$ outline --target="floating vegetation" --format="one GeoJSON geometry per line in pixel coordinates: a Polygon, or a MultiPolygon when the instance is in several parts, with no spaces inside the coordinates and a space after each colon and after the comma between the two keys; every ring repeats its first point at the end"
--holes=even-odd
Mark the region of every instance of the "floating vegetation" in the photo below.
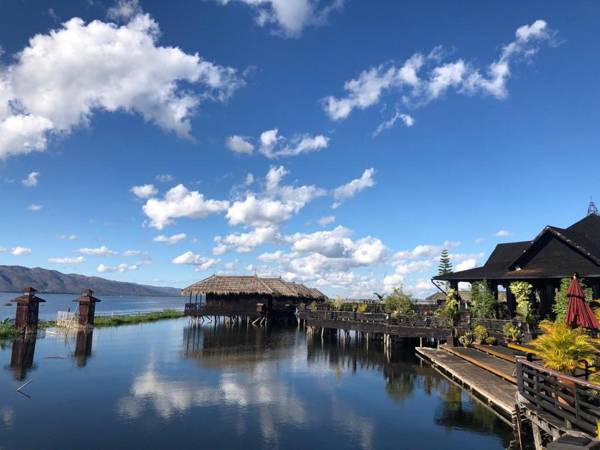
{"type": "Polygon", "coordinates": [[[167,310],[150,312],[141,314],[131,315],[100,316],[95,318],[95,327],[106,327],[153,322],[166,319],[172,319],[184,317],[183,311],[171,310],[167,310]]]}

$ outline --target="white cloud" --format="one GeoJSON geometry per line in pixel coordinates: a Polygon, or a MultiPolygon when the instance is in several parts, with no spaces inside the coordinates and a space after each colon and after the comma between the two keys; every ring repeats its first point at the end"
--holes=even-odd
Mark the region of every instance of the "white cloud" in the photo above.
{"type": "Polygon", "coordinates": [[[135,271],[140,268],[140,264],[135,264],[131,265],[124,263],[115,266],[111,266],[103,264],[99,264],[97,267],[97,271],[101,273],[106,273],[117,272],[121,273],[129,271],[135,271]]]}
{"type": "Polygon", "coordinates": [[[84,255],[93,256],[114,256],[118,254],[118,252],[114,251],[103,245],[101,247],[93,248],[81,248],[76,251],[84,255]]]}
{"type": "Polygon", "coordinates": [[[234,135],[227,138],[226,143],[226,147],[231,151],[238,154],[251,154],[254,149],[254,145],[246,137],[234,135]]]}
{"type": "Polygon", "coordinates": [[[321,0],[217,0],[218,3],[225,5],[235,2],[243,3],[253,8],[256,12],[256,16],[255,21],[260,27],[272,25],[276,26],[276,32],[286,37],[298,38],[305,27],[320,25],[326,22],[330,13],[342,7],[345,0],[319,1],[321,0]]]}
{"type": "Polygon", "coordinates": [[[30,248],[19,246],[13,247],[10,251],[13,256],[21,256],[28,255],[32,253],[32,251],[30,248]]]}
{"type": "Polygon", "coordinates": [[[59,235],[58,238],[60,240],[75,240],[77,239],[77,235],[73,234],[62,234],[64,235],[59,235]]]}
{"type": "Polygon", "coordinates": [[[288,173],[284,166],[270,168],[266,176],[265,191],[259,195],[255,193],[247,193],[245,198],[234,202],[229,208],[226,215],[231,225],[243,225],[259,227],[275,226],[288,220],[292,215],[297,213],[308,203],[314,199],[325,194],[323,190],[314,186],[301,186],[297,187],[285,185],[281,185],[281,180],[288,173]]]}
{"type": "Polygon", "coordinates": [[[258,247],[267,243],[278,243],[281,239],[276,227],[269,226],[255,228],[251,231],[243,233],[233,233],[226,236],[217,236],[214,238],[216,245],[213,249],[213,254],[217,256],[223,254],[232,249],[240,253],[248,253],[258,247]]]}
{"type": "Polygon", "coordinates": [[[43,206],[39,204],[30,204],[27,209],[32,212],[37,212],[44,208],[43,207],[43,206]]]}
{"type": "Polygon", "coordinates": [[[153,184],[144,184],[146,185],[134,186],[130,189],[132,193],[139,198],[144,199],[152,197],[158,194],[158,190],[156,188],[153,184]]]}
{"type": "Polygon", "coordinates": [[[219,260],[211,258],[207,258],[189,251],[185,253],[178,256],[172,260],[172,263],[178,265],[192,265],[196,267],[196,270],[207,270],[217,264],[219,260]]]}
{"type": "MultiPolygon", "coordinates": [[[[515,33],[516,39],[502,48],[499,58],[487,66],[484,72],[461,59],[448,62],[441,62],[443,54],[438,46],[428,55],[416,53],[406,60],[402,65],[386,64],[373,67],[360,73],[357,78],[347,81],[344,85],[345,96],[338,98],[330,95],[323,100],[323,107],[332,120],[342,120],[347,118],[354,109],[365,109],[379,103],[384,95],[393,91],[397,92],[403,103],[414,106],[422,106],[433,100],[440,98],[450,89],[462,94],[479,94],[490,95],[499,99],[507,96],[507,82],[511,75],[511,68],[517,60],[528,59],[538,51],[541,43],[550,40],[553,34],[548,28],[545,21],[537,20],[533,24],[520,27],[515,33]]],[[[386,128],[384,122],[382,130],[386,128]]]]}
{"type": "Polygon", "coordinates": [[[202,100],[225,101],[244,83],[234,69],[220,66],[202,59],[198,54],[188,54],[176,47],[162,47],[157,45],[160,34],[158,25],[148,14],[135,14],[128,23],[119,26],[97,20],[87,23],[79,18],[72,18],[47,34],[38,34],[31,38],[27,47],[17,54],[10,65],[0,69],[0,160],[15,155],[45,150],[50,135],[67,135],[77,127],[89,125],[95,111],[138,113],[144,119],[182,137],[190,137],[191,125],[190,118],[202,100]],[[77,82],[73,82],[73,74],[77,74],[77,82]]]}
{"type": "Polygon", "coordinates": [[[477,259],[475,258],[469,258],[456,265],[455,270],[458,271],[468,270],[473,268],[477,266],[477,259]]]}
{"type": "Polygon", "coordinates": [[[161,230],[168,225],[173,223],[175,218],[203,218],[213,214],[217,214],[226,211],[229,206],[229,202],[210,199],[205,199],[203,194],[196,191],[189,191],[184,185],[180,184],[170,189],[165,195],[163,199],[153,198],[149,199],[143,207],[143,211],[150,220],[150,226],[161,230]]]}
{"type": "Polygon", "coordinates": [[[286,253],[281,250],[278,250],[274,252],[265,252],[258,256],[258,259],[263,262],[272,263],[279,263],[284,261],[289,257],[286,253]]]}
{"type": "Polygon", "coordinates": [[[160,235],[156,236],[152,241],[156,242],[164,243],[168,245],[173,245],[181,241],[186,239],[187,235],[184,233],[178,233],[180,234],[175,234],[170,236],[160,235]]]}
{"type": "Polygon", "coordinates": [[[155,179],[159,182],[160,182],[164,183],[173,181],[174,179],[173,175],[169,174],[160,174],[155,177],[155,179]]]}
{"type": "Polygon", "coordinates": [[[123,252],[122,251],[122,256],[127,257],[139,256],[142,255],[142,252],[138,250],[127,250],[123,252]]]}
{"type": "Polygon", "coordinates": [[[138,0],[118,0],[115,4],[107,10],[107,18],[115,20],[127,21],[133,17],[137,15],[142,14],[142,9],[139,4],[138,0]]]}
{"type": "Polygon", "coordinates": [[[67,265],[80,264],[84,262],[85,262],[85,258],[82,256],[77,256],[75,257],[52,257],[48,259],[49,262],[54,264],[67,265]]]}
{"type": "Polygon", "coordinates": [[[320,226],[326,226],[331,224],[335,222],[336,218],[334,215],[327,215],[329,216],[324,216],[320,218],[318,222],[320,226]]]}
{"type": "Polygon", "coordinates": [[[375,172],[373,168],[369,168],[364,171],[360,178],[351,181],[335,189],[333,194],[334,200],[333,208],[339,207],[343,201],[354,196],[357,193],[367,188],[374,186],[375,182],[373,178],[375,172]]]}
{"type": "Polygon", "coordinates": [[[512,232],[511,232],[507,230],[502,229],[495,233],[495,236],[500,237],[508,237],[512,235],[512,232]]]}
{"type": "Polygon", "coordinates": [[[39,172],[30,172],[26,178],[22,180],[22,184],[27,187],[33,187],[37,186],[38,182],[38,178],[40,174],[39,172]]]}
{"type": "Polygon", "coordinates": [[[401,113],[396,111],[394,115],[388,120],[378,125],[378,126],[371,136],[377,137],[380,133],[384,131],[392,128],[399,119],[406,127],[411,127],[414,125],[415,121],[413,117],[407,114],[401,113]]]}
{"type": "Polygon", "coordinates": [[[278,134],[278,129],[272,129],[263,132],[260,137],[260,152],[268,158],[272,159],[289,156],[296,156],[307,153],[318,151],[327,147],[329,143],[329,138],[323,135],[317,135],[313,136],[306,134],[295,136],[289,140],[278,134]]]}

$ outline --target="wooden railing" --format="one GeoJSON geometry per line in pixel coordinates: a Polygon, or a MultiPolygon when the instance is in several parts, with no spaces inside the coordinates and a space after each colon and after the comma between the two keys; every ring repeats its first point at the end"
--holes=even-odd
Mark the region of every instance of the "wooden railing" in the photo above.
{"type": "Polygon", "coordinates": [[[447,329],[451,328],[446,320],[430,315],[413,314],[411,315],[401,315],[393,317],[385,313],[361,313],[344,311],[322,310],[304,310],[299,312],[299,318],[309,320],[349,322],[358,322],[366,324],[379,324],[389,327],[439,328],[447,329]]]}
{"type": "Polygon", "coordinates": [[[510,324],[519,328],[523,332],[527,331],[524,323],[520,321],[516,320],[485,319],[477,318],[471,318],[471,329],[478,325],[483,325],[490,334],[495,335],[503,335],[503,329],[506,324],[510,324]]]}
{"type": "Polygon", "coordinates": [[[548,369],[535,362],[528,361],[520,356],[517,360],[517,377],[519,393],[528,401],[535,410],[547,413],[564,423],[565,428],[578,429],[596,437],[600,418],[600,385],[595,384],[548,369]]]}

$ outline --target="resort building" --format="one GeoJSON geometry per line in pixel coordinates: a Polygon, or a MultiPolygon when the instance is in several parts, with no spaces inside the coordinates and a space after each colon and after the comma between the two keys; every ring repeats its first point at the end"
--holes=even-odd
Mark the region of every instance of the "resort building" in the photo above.
{"type": "Polygon", "coordinates": [[[299,305],[314,302],[326,301],[327,297],[317,289],[307,287],[302,284],[284,281],[280,278],[266,278],[255,276],[237,276],[213,275],[182,290],[182,295],[189,296],[190,301],[186,306],[186,313],[193,313],[195,309],[199,315],[215,315],[256,317],[267,316],[284,316],[293,314],[299,305]]]}
{"type": "Polygon", "coordinates": [[[482,267],[436,276],[432,280],[447,282],[449,287],[458,290],[458,282],[475,282],[486,280],[497,297],[499,287],[506,289],[506,300],[509,311],[514,317],[516,306],[515,298],[508,288],[512,281],[527,281],[534,287],[537,316],[543,318],[552,314],[552,305],[562,278],[569,278],[576,272],[592,290],[594,298],[600,298],[600,217],[592,202],[586,217],[567,228],[560,228],[553,226],[547,226],[531,241],[498,244],[487,261],[482,267]]]}

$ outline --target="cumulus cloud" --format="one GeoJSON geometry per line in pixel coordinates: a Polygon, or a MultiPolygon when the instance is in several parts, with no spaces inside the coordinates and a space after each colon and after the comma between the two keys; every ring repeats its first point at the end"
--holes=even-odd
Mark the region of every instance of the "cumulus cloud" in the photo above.
{"type": "Polygon", "coordinates": [[[218,3],[225,5],[232,3],[242,3],[252,8],[256,11],[255,21],[260,27],[269,26],[274,26],[276,33],[286,37],[295,38],[299,37],[302,33],[303,29],[308,26],[316,26],[325,23],[330,13],[341,8],[345,0],[322,1],[318,0],[217,0],[218,3]]]}
{"type": "Polygon", "coordinates": [[[160,182],[164,183],[173,181],[174,179],[173,175],[169,174],[160,174],[155,177],[158,182],[160,182]]]}
{"type": "Polygon", "coordinates": [[[22,184],[27,187],[33,187],[37,186],[38,182],[38,178],[40,174],[39,172],[30,172],[26,178],[22,180],[22,184]]]}
{"type": "Polygon", "coordinates": [[[130,264],[123,263],[113,266],[102,264],[97,265],[97,271],[101,273],[106,273],[117,272],[121,273],[131,271],[135,271],[140,268],[140,264],[130,264]]]}
{"type": "Polygon", "coordinates": [[[93,248],[81,248],[77,250],[77,252],[84,255],[93,256],[114,256],[119,253],[106,247],[108,246],[103,245],[101,247],[93,248]]]}
{"type": "Polygon", "coordinates": [[[68,265],[81,264],[85,262],[85,258],[82,256],[77,256],[75,257],[52,257],[48,259],[49,262],[55,264],[64,265],[68,265]]]}
{"type": "Polygon", "coordinates": [[[510,230],[501,229],[495,233],[495,236],[500,237],[508,237],[512,235],[512,232],[508,231],[510,230]]]}
{"type": "Polygon", "coordinates": [[[95,111],[134,113],[168,131],[172,131],[181,137],[190,137],[191,125],[190,118],[203,100],[225,101],[244,83],[235,70],[204,60],[197,54],[189,54],[176,47],[165,47],[157,45],[160,34],[158,25],[150,16],[134,10],[131,14],[125,13],[123,7],[137,3],[123,0],[111,15],[123,19],[129,16],[127,23],[118,25],[97,20],[87,23],[79,18],[72,18],[47,34],[39,34],[30,39],[27,47],[17,54],[11,64],[0,69],[0,160],[15,155],[45,150],[50,136],[68,134],[78,127],[89,125],[95,111]],[[77,82],[73,82],[73,74],[77,74],[77,82]]]}
{"type": "Polygon", "coordinates": [[[334,208],[339,207],[343,201],[352,197],[359,192],[367,188],[374,186],[375,182],[373,178],[375,172],[373,168],[369,168],[364,171],[360,178],[354,179],[348,183],[338,187],[333,191],[334,202],[332,206],[334,208]]]}
{"type": "Polygon", "coordinates": [[[109,19],[116,20],[127,21],[133,17],[140,14],[143,12],[138,0],[118,0],[114,5],[107,10],[107,16],[109,19]]]}
{"type": "Polygon", "coordinates": [[[345,95],[341,97],[329,96],[323,99],[324,110],[332,120],[344,120],[356,109],[366,109],[380,102],[383,96],[391,92],[396,92],[404,103],[410,106],[422,106],[443,96],[448,90],[452,89],[459,93],[471,95],[478,94],[489,95],[502,100],[507,94],[507,84],[511,74],[511,67],[520,60],[528,59],[537,53],[542,43],[550,40],[553,35],[544,20],[537,20],[530,25],[525,25],[517,29],[514,40],[503,47],[498,58],[482,70],[462,59],[443,63],[443,53],[439,47],[428,54],[416,53],[401,64],[389,63],[369,68],[344,84],[345,95]]]}
{"type": "Polygon", "coordinates": [[[250,154],[254,151],[254,146],[247,137],[236,135],[234,135],[227,138],[226,143],[226,147],[231,151],[238,154],[250,154]]]}
{"type": "Polygon", "coordinates": [[[477,266],[477,259],[475,258],[469,258],[456,265],[455,270],[458,271],[468,270],[473,268],[477,266]]]}
{"type": "Polygon", "coordinates": [[[256,248],[267,243],[275,243],[280,242],[281,238],[276,227],[272,226],[267,226],[263,227],[258,227],[248,232],[242,233],[233,233],[226,236],[217,236],[214,238],[216,246],[213,249],[213,254],[217,256],[225,253],[233,249],[239,253],[248,253],[252,251],[256,248]]]}
{"type": "Polygon", "coordinates": [[[154,185],[150,184],[144,184],[146,185],[133,186],[130,191],[137,197],[143,199],[149,198],[154,196],[158,194],[158,191],[154,185]]]}
{"type": "Polygon", "coordinates": [[[229,202],[210,199],[205,199],[204,195],[196,191],[189,191],[184,185],[180,184],[170,189],[165,195],[163,199],[155,198],[149,198],[143,207],[143,211],[150,220],[150,226],[161,230],[178,218],[203,218],[213,214],[217,214],[223,212],[229,208],[229,202]]]}
{"type": "Polygon", "coordinates": [[[334,215],[327,215],[329,216],[324,216],[320,218],[318,222],[320,226],[324,226],[323,227],[331,224],[335,222],[336,218],[334,215]]]}
{"type": "Polygon", "coordinates": [[[190,265],[195,266],[196,270],[200,271],[203,270],[207,270],[212,267],[216,265],[219,261],[216,259],[211,258],[207,258],[189,251],[182,254],[173,259],[171,263],[178,265],[190,265]]]}
{"type": "Polygon", "coordinates": [[[243,225],[255,227],[265,227],[278,225],[286,221],[294,214],[298,213],[307,203],[320,196],[325,195],[325,191],[315,186],[293,186],[281,184],[282,178],[289,173],[283,166],[271,168],[265,177],[265,190],[261,193],[247,193],[244,199],[233,202],[229,208],[226,215],[231,225],[243,225]]]}
{"type": "Polygon", "coordinates": [[[185,233],[178,233],[180,234],[175,234],[170,236],[160,235],[156,236],[153,240],[155,242],[164,243],[168,245],[172,245],[176,244],[181,241],[185,240],[187,236],[185,233]]]}
{"type": "Polygon", "coordinates": [[[270,159],[280,158],[278,157],[296,156],[307,153],[318,151],[327,147],[329,143],[329,138],[323,135],[316,135],[312,136],[307,134],[299,135],[295,136],[289,140],[284,137],[279,135],[278,129],[274,128],[263,132],[260,137],[260,146],[259,151],[265,156],[270,159]]]}
{"type": "Polygon", "coordinates": [[[63,235],[59,235],[58,238],[60,240],[75,240],[77,239],[77,235],[73,234],[61,234],[63,235]]]}
{"type": "Polygon", "coordinates": [[[21,256],[28,255],[32,253],[32,250],[29,248],[21,246],[16,246],[10,250],[10,253],[14,256],[21,256]]]}
{"type": "Polygon", "coordinates": [[[399,120],[407,127],[411,127],[414,125],[415,121],[413,117],[407,114],[401,113],[396,111],[394,115],[389,119],[379,124],[375,131],[373,132],[372,136],[376,137],[384,131],[393,128],[397,121],[399,120]]]}
{"type": "Polygon", "coordinates": [[[32,212],[37,212],[43,209],[43,205],[37,204],[30,204],[27,209],[32,212]]]}

